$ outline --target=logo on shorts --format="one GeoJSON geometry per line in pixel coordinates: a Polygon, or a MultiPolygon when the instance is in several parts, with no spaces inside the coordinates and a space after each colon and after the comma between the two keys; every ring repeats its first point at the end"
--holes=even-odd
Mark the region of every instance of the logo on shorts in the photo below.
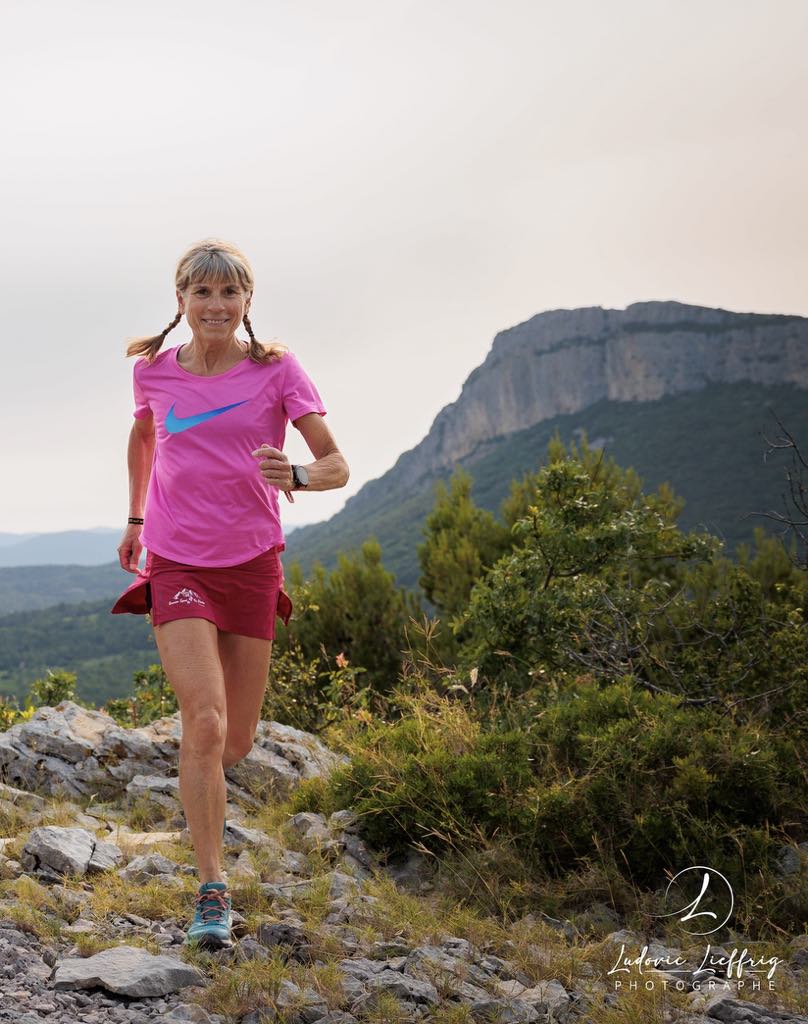
{"type": "Polygon", "coordinates": [[[206,602],[193,589],[187,588],[183,588],[178,591],[169,602],[169,605],[178,604],[196,604],[204,606],[206,602]]]}

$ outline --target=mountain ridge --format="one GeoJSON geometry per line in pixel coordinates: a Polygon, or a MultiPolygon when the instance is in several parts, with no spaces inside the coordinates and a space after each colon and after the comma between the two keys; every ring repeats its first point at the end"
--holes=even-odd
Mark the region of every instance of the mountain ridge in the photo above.
{"type": "MultiPolygon", "coordinates": [[[[402,454],[382,478],[400,475],[401,486],[411,486],[426,473],[442,468],[469,454],[480,441],[493,440],[559,414],[579,411],[604,398],[626,401],[646,401],[708,384],[747,380],[761,384],[792,383],[808,389],[808,359],[800,364],[790,358],[787,346],[782,344],[776,366],[762,345],[771,345],[774,335],[791,330],[796,323],[801,329],[800,344],[808,351],[808,318],[786,314],[739,313],[671,301],[634,302],[622,310],[587,307],[544,311],[496,334],[485,360],[466,377],[458,398],[439,411],[422,441],[402,454]],[[690,345],[686,353],[674,346],[670,331],[681,330],[681,342],[690,345]],[[665,343],[652,346],[649,334],[665,334],[665,343]],[[730,332],[751,329],[751,337],[745,339],[730,332]],[[709,343],[727,334],[717,352],[709,343]],[[683,365],[685,353],[692,359],[692,372],[683,365]],[[565,383],[561,388],[548,388],[558,378],[565,383]],[[649,355],[659,359],[657,373],[649,355]],[[758,334],[765,327],[765,339],[758,334]]],[[[346,501],[345,509],[359,497],[359,493],[346,501]]]]}

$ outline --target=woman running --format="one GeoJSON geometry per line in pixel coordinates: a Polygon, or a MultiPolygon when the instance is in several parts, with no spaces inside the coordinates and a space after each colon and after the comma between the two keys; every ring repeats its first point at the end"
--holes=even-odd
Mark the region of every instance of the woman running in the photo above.
{"type": "Polygon", "coordinates": [[[179,774],[180,796],[193,843],[200,879],[194,918],[185,940],[213,948],[231,944],[231,899],[221,865],[226,797],[224,769],[237,763],[252,749],[268,677],[276,615],[288,624],[293,605],[284,590],[280,553],[285,547],[279,512],[279,491],[318,491],[345,486],[350,470],[323,418],[327,413],[317,389],[294,354],[284,345],[257,342],[248,314],[254,287],[253,271],[243,253],[230,243],[210,238],[191,247],[178,262],[175,279],[178,310],[175,318],[159,335],[130,341],[126,356],[141,356],[133,366],[134,420],[128,443],[130,514],[118,551],[121,567],[138,575],[110,611],[150,614],[162,666],[176,694],[182,719],[179,774]],[[282,449],[288,420],[301,432],[315,460],[304,466],[291,464],[282,449]],[[160,352],[166,336],[186,315],[192,341],[160,352]],[[240,341],[234,333],[242,322],[250,340],[240,341]],[[144,571],[137,570],[143,547],[148,550],[144,571]]]}

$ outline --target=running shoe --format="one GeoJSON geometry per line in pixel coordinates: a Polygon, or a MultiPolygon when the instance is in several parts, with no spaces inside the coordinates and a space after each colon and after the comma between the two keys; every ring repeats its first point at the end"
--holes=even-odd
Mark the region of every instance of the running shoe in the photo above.
{"type": "Polygon", "coordinates": [[[231,915],[232,903],[230,895],[227,891],[227,882],[213,882],[201,883],[195,902],[195,912],[194,919],[186,934],[185,944],[195,943],[204,948],[224,948],[232,945],[231,926],[231,915]]]}

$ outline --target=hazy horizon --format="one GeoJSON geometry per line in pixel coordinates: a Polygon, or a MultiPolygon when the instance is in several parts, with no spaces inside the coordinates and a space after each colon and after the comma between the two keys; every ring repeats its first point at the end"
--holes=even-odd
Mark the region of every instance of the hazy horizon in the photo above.
{"type": "MultiPolygon", "coordinates": [[[[327,420],[352,469],[348,487],[281,503],[285,527],[326,519],[420,439],[488,351],[496,333],[546,310],[670,300],[743,312],[808,315],[805,187],[808,159],[803,123],[808,80],[804,57],[808,5],[791,0],[692,3],[578,0],[562,7],[548,2],[401,4],[237,1],[226,8],[183,0],[164,8],[149,0],[136,8],[10,4],[5,13],[8,53],[0,72],[7,103],[3,267],[6,338],[2,408],[4,498],[0,532],[31,533],[124,526],[127,512],[126,440],[132,421],[131,361],[124,358],[126,338],[161,331],[176,313],[173,278],[176,260],[189,244],[208,235],[228,238],[244,248],[257,277],[251,317],[258,338],[288,343],[316,382],[328,410],[327,420]]],[[[312,461],[308,449],[290,426],[285,450],[294,461],[312,461]]],[[[166,348],[190,340],[185,321],[167,337],[166,348]]]]}

